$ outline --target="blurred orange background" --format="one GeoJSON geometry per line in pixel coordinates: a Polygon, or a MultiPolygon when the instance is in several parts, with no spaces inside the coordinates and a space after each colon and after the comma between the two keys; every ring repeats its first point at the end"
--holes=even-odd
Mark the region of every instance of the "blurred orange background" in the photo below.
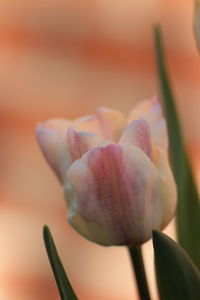
{"type": "MultiPolygon", "coordinates": [[[[92,0],[0,0],[0,107],[1,157],[0,248],[0,300],[55,300],[59,298],[42,240],[42,226],[47,223],[51,229],[60,254],[69,277],[80,299],[85,300],[105,300],[136,299],[137,295],[126,249],[118,247],[105,248],[86,241],[70,228],[66,220],[66,212],[62,189],[44,160],[36,143],[34,131],[37,122],[54,117],[73,118],[93,112],[97,106],[105,106],[117,109],[127,113],[137,101],[159,93],[154,52],[152,25],[159,22],[163,32],[167,61],[176,97],[187,149],[194,167],[194,171],[200,183],[200,84],[200,58],[197,51],[193,34],[193,1],[189,0],[139,0],[92,0]]],[[[153,299],[157,298],[152,270],[153,266],[153,255],[151,242],[147,242],[144,249],[153,299]]],[[[174,237],[173,224],[166,231],[174,237]]]]}

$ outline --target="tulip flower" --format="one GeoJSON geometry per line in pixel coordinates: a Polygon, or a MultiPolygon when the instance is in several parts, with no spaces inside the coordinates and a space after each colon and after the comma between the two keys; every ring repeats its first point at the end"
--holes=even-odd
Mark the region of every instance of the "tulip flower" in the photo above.
{"type": "Polygon", "coordinates": [[[152,229],[162,230],[170,221],[174,215],[176,204],[176,188],[173,176],[168,162],[168,141],[166,123],[162,115],[161,107],[157,98],[142,101],[130,112],[128,119],[119,112],[105,108],[99,108],[95,114],[72,121],[60,119],[54,119],[38,125],[36,132],[38,142],[45,157],[57,175],[63,186],[68,207],[68,220],[72,227],[87,239],[102,245],[120,245],[135,246],[140,245],[151,238],[152,229]]]}

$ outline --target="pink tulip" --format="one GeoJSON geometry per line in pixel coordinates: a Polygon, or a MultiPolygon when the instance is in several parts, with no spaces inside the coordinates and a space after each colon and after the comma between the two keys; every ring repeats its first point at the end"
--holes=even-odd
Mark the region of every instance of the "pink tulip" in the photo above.
{"type": "Polygon", "coordinates": [[[131,112],[127,120],[120,112],[100,107],[95,115],[89,116],[72,121],[58,119],[50,120],[38,126],[37,131],[37,138],[44,155],[63,184],[68,207],[68,220],[75,230],[88,239],[102,245],[121,245],[134,246],[139,245],[151,238],[152,229],[162,230],[170,221],[174,215],[176,204],[176,188],[168,160],[168,141],[166,125],[158,100],[155,98],[142,101],[131,112]]]}

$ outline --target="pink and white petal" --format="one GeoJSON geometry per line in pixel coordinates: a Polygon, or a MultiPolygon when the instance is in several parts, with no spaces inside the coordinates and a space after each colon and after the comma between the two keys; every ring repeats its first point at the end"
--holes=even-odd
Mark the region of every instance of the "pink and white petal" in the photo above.
{"type": "Polygon", "coordinates": [[[158,148],[159,154],[158,156],[157,167],[159,175],[159,182],[160,196],[163,214],[162,218],[162,222],[161,229],[165,228],[169,222],[170,222],[173,217],[175,213],[177,201],[177,194],[175,181],[169,164],[167,152],[160,148],[158,148]]]}
{"type": "Polygon", "coordinates": [[[85,154],[81,159],[74,162],[69,169],[67,173],[67,178],[75,194],[71,203],[69,221],[76,230],[87,238],[103,245],[137,245],[148,240],[151,236],[151,232],[152,228],[159,228],[161,221],[160,201],[157,188],[158,174],[156,169],[144,152],[137,147],[131,146],[121,146],[117,144],[111,144],[105,147],[98,147],[85,154]],[[84,229],[79,224],[75,224],[77,219],[86,224],[89,229],[90,234],[87,235],[84,229]],[[98,239],[96,234],[98,231],[98,239]]]}
{"type": "MultiPolygon", "coordinates": [[[[104,241],[104,245],[111,245],[113,240],[111,235],[109,231],[106,229],[99,228],[99,226],[93,223],[86,222],[81,216],[78,212],[76,193],[72,187],[72,186],[66,179],[66,182],[64,186],[65,196],[67,201],[68,211],[68,221],[73,228],[83,236],[89,240],[94,241],[99,244],[102,244],[102,240],[104,241]]],[[[79,161],[75,162],[78,164],[80,162],[80,167],[82,170],[85,168],[85,172],[89,171],[87,170],[84,165],[81,165],[81,161],[79,161]]]]}
{"type": "Polygon", "coordinates": [[[70,163],[69,160],[67,141],[66,136],[67,130],[67,126],[70,125],[70,122],[63,120],[51,120],[44,123],[38,124],[36,131],[36,135],[38,143],[46,159],[58,177],[61,182],[62,182],[70,163]]]}
{"type": "Polygon", "coordinates": [[[58,132],[58,134],[64,138],[65,140],[67,129],[70,127],[72,127],[72,121],[65,119],[58,118],[56,119],[50,119],[42,123],[39,123],[38,125],[40,129],[52,130],[58,132]]]}
{"type": "Polygon", "coordinates": [[[120,112],[115,110],[102,107],[102,108],[97,109],[97,117],[103,133],[103,135],[106,139],[111,140],[114,142],[118,142],[122,133],[124,129],[127,125],[127,122],[124,115],[120,112]]]}
{"type": "Polygon", "coordinates": [[[73,128],[78,131],[82,131],[95,133],[103,137],[103,133],[101,127],[99,123],[99,121],[96,115],[94,114],[95,115],[90,115],[83,117],[77,119],[73,121],[73,128]]]}
{"type": "Polygon", "coordinates": [[[102,137],[94,133],[88,132],[83,132],[81,131],[77,132],[73,129],[72,128],[68,128],[67,133],[67,141],[71,158],[71,163],[78,159],[80,159],[82,156],[84,154],[94,147],[95,147],[102,143],[104,140],[102,137]]]}
{"type": "Polygon", "coordinates": [[[145,152],[146,155],[151,159],[152,159],[152,151],[151,142],[150,129],[145,119],[140,118],[140,119],[132,121],[128,126],[123,132],[119,142],[120,145],[127,144],[134,145],[138,147],[145,152]]]}
{"type": "Polygon", "coordinates": [[[105,108],[101,108],[97,109],[97,113],[95,115],[91,115],[81,118],[77,119],[73,122],[74,126],[75,129],[83,131],[87,131],[96,133],[109,140],[116,142],[118,141],[124,128],[127,126],[127,122],[123,114],[117,111],[111,109],[105,108]]]}
{"type": "Polygon", "coordinates": [[[128,118],[129,122],[140,118],[144,118],[148,123],[150,127],[151,133],[153,137],[156,144],[161,147],[165,149],[169,148],[168,147],[168,140],[166,122],[164,118],[163,119],[162,110],[159,101],[157,97],[154,97],[150,99],[146,99],[140,102],[130,113],[128,118]]]}

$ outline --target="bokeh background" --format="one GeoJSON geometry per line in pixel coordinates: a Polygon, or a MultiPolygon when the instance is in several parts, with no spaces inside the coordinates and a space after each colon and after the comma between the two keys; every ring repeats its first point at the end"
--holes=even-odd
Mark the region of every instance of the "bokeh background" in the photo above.
{"type": "MultiPolygon", "coordinates": [[[[200,179],[200,58],[197,51],[193,34],[193,14],[194,4],[192,0],[66,0],[0,0],[0,131],[1,135],[0,212],[0,300],[55,300],[59,298],[42,240],[42,226],[47,223],[51,229],[68,275],[81,300],[105,300],[138,299],[126,249],[118,247],[105,248],[86,241],[71,229],[66,221],[66,211],[61,187],[43,159],[35,140],[34,131],[37,122],[54,117],[74,118],[86,114],[94,112],[97,106],[105,106],[118,109],[126,113],[132,108],[134,104],[142,99],[159,93],[154,53],[152,25],[159,22],[162,28],[168,65],[176,97],[186,145],[198,183],[200,179]]],[[[157,299],[154,279],[152,271],[153,266],[152,259],[153,255],[151,243],[149,241],[144,247],[145,256],[153,297],[157,299]]],[[[170,235],[174,236],[173,223],[166,229],[170,235]]]]}

